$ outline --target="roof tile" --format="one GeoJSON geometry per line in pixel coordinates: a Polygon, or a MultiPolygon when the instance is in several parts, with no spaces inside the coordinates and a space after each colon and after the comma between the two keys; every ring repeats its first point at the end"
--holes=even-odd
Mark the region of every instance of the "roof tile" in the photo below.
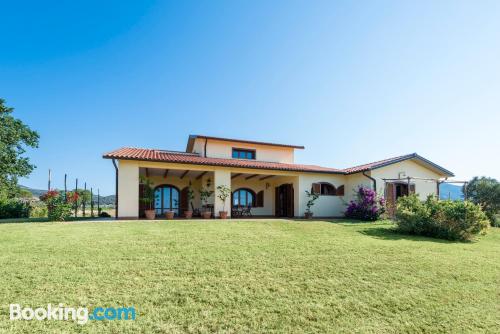
{"type": "Polygon", "coordinates": [[[150,149],[134,148],[126,147],[104,154],[103,157],[109,159],[142,160],[151,161],[177,163],[218,166],[241,168],[249,168],[275,170],[287,171],[306,172],[331,173],[343,174],[343,170],[312,165],[293,164],[260,161],[241,159],[230,159],[218,158],[202,157],[197,154],[150,149]]]}

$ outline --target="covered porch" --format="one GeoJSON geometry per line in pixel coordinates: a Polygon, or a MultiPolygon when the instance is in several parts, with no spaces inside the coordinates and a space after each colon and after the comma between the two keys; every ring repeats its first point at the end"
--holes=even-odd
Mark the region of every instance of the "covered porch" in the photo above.
{"type": "Polygon", "coordinates": [[[193,217],[199,217],[201,212],[209,210],[212,214],[212,218],[218,218],[220,211],[226,211],[230,217],[296,217],[295,209],[298,204],[298,195],[294,193],[299,179],[298,175],[277,171],[222,168],[207,166],[185,165],[154,163],[130,162],[120,161],[118,199],[118,218],[145,218],[144,211],[149,208],[141,199],[144,187],[143,180],[149,180],[154,190],[154,199],[152,206],[158,219],[164,219],[167,211],[174,211],[174,218],[183,218],[186,211],[190,211],[194,213],[193,217]],[[217,186],[227,186],[231,191],[231,196],[224,202],[217,196],[217,186]],[[203,203],[200,194],[201,189],[209,190],[213,194],[203,203]],[[195,196],[189,200],[188,191],[191,187],[195,196]]]}

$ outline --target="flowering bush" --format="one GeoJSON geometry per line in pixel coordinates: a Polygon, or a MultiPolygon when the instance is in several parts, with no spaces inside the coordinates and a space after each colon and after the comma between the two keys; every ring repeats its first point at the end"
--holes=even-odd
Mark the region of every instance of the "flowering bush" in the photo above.
{"type": "MultiPolygon", "coordinates": [[[[71,204],[66,203],[63,195],[59,191],[55,190],[51,190],[39,197],[47,206],[49,220],[54,221],[63,221],[67,219],[71,216],[72,209],[71,204]]],[[[78,199],[78,195],[76,192],[75,196],[76,200],[78,199]]]]}
{"type": "Polygon", "coordinates": [[[378,197],[376,192],[372,189],[360,186],[356,192],[357,198],[349,203],[346,211],[345,212],[345,216],[348,218],[358,219],[366,221],[374,221],[379,219],[380,215],[385,212],[385,201],[383,197],[378,197]]]}

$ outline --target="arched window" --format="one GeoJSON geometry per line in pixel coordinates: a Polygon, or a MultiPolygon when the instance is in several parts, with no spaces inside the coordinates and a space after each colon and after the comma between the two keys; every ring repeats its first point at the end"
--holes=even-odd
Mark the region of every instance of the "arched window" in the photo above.
{"type": "Polygon", "coordinates": [[[177,187],[170,185],[161,185],[155,188],[154,197],[154,204],[155,210],[157,215],[161,215],[168,211],[174,211],[178,216],[179,212],[179,191],[177,187]]]}
{"type": "Polygon", "coordinates": [[[232,205],[235,206],[247,206],[256,207],[255,202],[256,196],[254,192],[252,190],[244,188],[240,188],[240,189],[235,190],[232,195],[232,205]]]}

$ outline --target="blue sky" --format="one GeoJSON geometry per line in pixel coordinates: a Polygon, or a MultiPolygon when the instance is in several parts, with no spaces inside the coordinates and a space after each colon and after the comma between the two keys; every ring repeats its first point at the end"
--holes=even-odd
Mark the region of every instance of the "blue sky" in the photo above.
{"type": "Polygon", "coordinates": [[[181,1],[29,1],[4,3],[2,7],[0,67],[0,96],[16,109],[15,114],[41,134],[40,148],[28,153],[38,168],[22,184],[45,189],[48,169],[52,167],[55,186],[61,186],[64,173],[101,189],[101,193],[112,194],[114,187],[114,170],[110,161],[101,159],[102,153],[123,146],[147,147],[184,150],[188,134],[202,134],[305,145],[306,149],[297,153],[297,162],[341,168],[403,154],[415,152],[455,172],[459,180],[482,174],[500,178],[500,2],[496,1],[181,1]]]}

